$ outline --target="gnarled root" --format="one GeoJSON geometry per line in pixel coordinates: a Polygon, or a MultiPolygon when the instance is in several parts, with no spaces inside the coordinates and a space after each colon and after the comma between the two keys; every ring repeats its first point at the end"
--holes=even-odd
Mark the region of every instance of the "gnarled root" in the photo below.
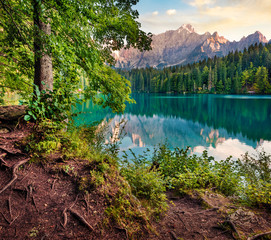
{"type": "Polygon", "coordinates": [[[15,182],[18,178],[17,172],[19,167],[24,164],[28,162],[31,159],[29,158],[21,161],[20,161],[13,165],[12,170],[12,178],[9,183],[7,183],[0,191],[0,195],[3,192],[15,182]]]}

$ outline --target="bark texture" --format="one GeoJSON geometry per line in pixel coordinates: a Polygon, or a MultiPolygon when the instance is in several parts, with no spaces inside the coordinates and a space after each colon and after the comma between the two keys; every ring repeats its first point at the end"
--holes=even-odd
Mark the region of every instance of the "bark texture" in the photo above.
{"type": "Polygon", "coordinates": [[[50,19],[42,17],[41,5],[40,1],[33,0],[34,16],[34,23],[35,27],[34,34],[34,45],[35,61],[35,65],[34,84],[38,86],[40,91],[44,90],[48,90],[53,91],[53,76],[52,59],[51,54],[48,47],[48,36],[51,35],[51,30],[50,19]]]}

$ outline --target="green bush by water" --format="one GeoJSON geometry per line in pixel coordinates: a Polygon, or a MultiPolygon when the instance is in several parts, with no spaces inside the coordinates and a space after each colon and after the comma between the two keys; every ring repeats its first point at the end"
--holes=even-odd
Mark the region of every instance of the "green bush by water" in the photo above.
{"type": "Polygon", "coordinates": [[[271,207],[271,156],[263,152],[258,153],[258,156],[254,157],[245,154],[242,159],[235,161],[230,157],[222,161],[214,161],[213,157],[208,156],[207,150],[203,152],[202,156],[189,155],[189,148],[184,150],[177,148],[172,151],[165,143],[156,148],[151,158],[147,158],[148,152],[144,155],[137,156],[133,153],[133,159],[124,159],[121,172],[128,180],[132,188],[133,193],[138,197],[143,197],[152,201],[158,205],[161,204],[161,197],[165,189],[174,189],[181,194],[186,194],[195,189],[210,189],[228,196],[234,196],[242,202],[248,205],[263,207],[271,207]]]}

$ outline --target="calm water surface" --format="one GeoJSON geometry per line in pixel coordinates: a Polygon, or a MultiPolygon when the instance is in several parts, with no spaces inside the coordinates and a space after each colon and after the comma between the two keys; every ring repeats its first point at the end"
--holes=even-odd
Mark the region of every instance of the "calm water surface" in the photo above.
{"type": "Polygon", "coordinates": [[[78,110],[84,112],[76,118],[76,124],[88,124],[94,121],[109,121],[109,129],[116,135],[117,132],[116,127],[122,119],[128,120],[125,127],[126,134],[122,140],[120,147],[121,151],[131,149],[137,154],[141,154],[148,148],[153,151],[154,146],[166,141],[171,148],[177,147],[184,148],[190,145],[192,153],[201,154],[203,150],[208,150],[209,154],[213,156],[218,160],[223,159],[231,155],[236,159],[246,152],[254,153],[256,149],[263,150],[271,154],[271,96],[212,95],[174,95],[134,94],[133,97],[136,100],[137,104],[128,105],[124,114],[120,115],[113,114],[109,109],[102,109],[89,102],[77,106],[78,110]]]}

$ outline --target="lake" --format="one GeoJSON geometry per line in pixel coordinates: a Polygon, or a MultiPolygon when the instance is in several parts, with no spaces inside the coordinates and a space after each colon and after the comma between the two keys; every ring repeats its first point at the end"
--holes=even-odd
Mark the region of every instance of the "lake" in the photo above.
{"type": "Polygon", "coordinates": [[[157,144],[167,142],[170,148],[180,147],[181,148],[191,147],[191,152],[195,154],[200,154],[206,150],[218,160],[224,159],[231,155],[236,159],[246,152],[255,153],[255,150],[264,150],[271,154],[271,96],[223,95],[199,94],[201,95],[179,95],[157,94],[133,94],[132,97],[136,100],[137,104],[131,104],[127,106],[124,114],[114,114],[108,109],[104,109],[93,105],[90,101],[77,106],[77,110],[84,112],[75,119],[76,124],[90,124],[91,122],[103,120],[109,122],[109,128],[112,134],[117,136],[119,129],[115,127],[124,119],[127,121],[124,129],[127,134],[121,139],[120,151],[131,149],[137,154],[142,154],[147,148],[152,151],[157,144]]]}

